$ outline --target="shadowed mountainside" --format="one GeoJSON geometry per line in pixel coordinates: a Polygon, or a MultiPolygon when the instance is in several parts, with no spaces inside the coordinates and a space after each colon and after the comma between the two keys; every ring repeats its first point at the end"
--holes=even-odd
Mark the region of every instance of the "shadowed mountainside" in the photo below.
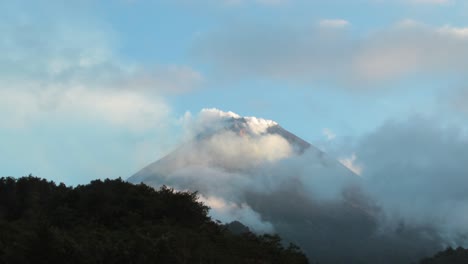
{"type": "Polygon", "coordinates": [[[231,112],[225,112],[215,109],[208,109],[202,112],[192,133],[192,139],[164,157],[147,166],[129,178],[129,182],[138,183],[142,182],[156,188],[165,185],[181,190],[199,190],[201,197],[213,208],[210,212],[213,218],[226,222],[240,221],[256,232],[270,232],[274,230],[286,240],[300,245],[309,258],[325,264],[345,263],[360,264],[384,264],[411,263],[442,249],[442,240],[436,230],[429,226],[406,225],[404,221],[386,223],[386,213],[366,191],[368,182],[354,173],[337,160],[283,128],[277,122],[254,117],[243,117],[231,112]]]}
{"type": "Polygon", "coordinates": [[[464,264],[468,263],[468,249],[464,249],[460,247],[456,249],[449,247],[449,248],[436,254],[432,257],[426,258],[420,261],[419,264],[464,264]]]}

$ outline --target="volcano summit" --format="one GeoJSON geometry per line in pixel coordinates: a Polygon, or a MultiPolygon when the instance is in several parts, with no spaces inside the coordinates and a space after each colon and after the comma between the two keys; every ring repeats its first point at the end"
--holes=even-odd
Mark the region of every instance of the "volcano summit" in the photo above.
{"type": "Polygon", "coordinates": [[[243,117],[231,112],[225,112],[215,109],[204,109],[189,126],[190,139],[168,155],[144,168],[128,179],[132,183],[142,182],[155,187],[166,185],[179,190],[199,190],[201,200],[211,207],[211,216],[224,222],[240,221],[256,232],[276,232],[286,239],[301,246],[312,261],[324,263],[408,263],[436,251],[440,245],[438,237],[430,228],[420,227],[406,227],[403,222],[395,228],[387,226],[383,220],[384,215],[374,199],[366,194],[365,179],[355,174],[339,162],[283,128],[277,122],[254,117],[243,117]]]}

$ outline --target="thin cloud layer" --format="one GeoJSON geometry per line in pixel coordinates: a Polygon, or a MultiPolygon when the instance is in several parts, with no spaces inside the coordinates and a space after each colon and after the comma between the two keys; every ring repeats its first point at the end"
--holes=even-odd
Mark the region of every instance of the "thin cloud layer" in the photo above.
{"type": "Polygon", "coordinates": [[[197,0],[177,0],[176,3],[188,5],[193,5],[202,6],[206,5],[211,6],[236,7],[241,7],[255,5],[263,7],[280,7],[291,2],[293,2],[296,0],[201,0],[203,1],[197,0]]]}
{"type": "Polygon", "coordinates": [[[468,89],[461,89],[457,91],[447,100],[449,105],[456,109],[456,110],[460,111],[466,115],[468,114],[468,89]]]}
{"type": "Polygon", "coordinates": [[[455,1],[447,0],[409,0],[410,3],[417,4],[437,4],[437,5],[453,3],[455,1]]]}
{"type": "Polygon", "coordinates": [[[164,97],[168,94],[177,94],[192,91],[204,80],[200,73],[185,65],[144,65],[125,59],[118,53],[120,41],[115,33],[103,23],[85,12],[89,3],[75,3],[65,6],[55,2],[49,6],[24,4],[20,1],[0,3],[0,12],[3,18],[0,28],[0,51],[0,126],[2,133],[0,159],[5,161],[3,173],[17,177],[31,173],[59,181],[66,181],[71,184],[82,183],[92,178],[103,177],[116,177],[137,168],[172,144],[176,138],[162,140],[145,137],[149,133],[157,138],[166,137],[175,125],[172,108],[164,97]],[[70,166],[71,159],[76,161],[79,166],[70,166]],[[55,151],[55,145],[61,145],[61,152],[55,151]],[[67,157],[62,153],[72,153],[67,157]]]}
{"type": "Polygon", "coordinates": [[[336,25],[347,25],[345,20],[320,21],[317,27],[298,27],[282,25],[233,25],[220,31],[211,32],[201,36],[193,51],[199,60],[212,66],[227,77],[234,78],[255,78],[276,79],[297,82],[307,82],[324,80],[333,81],[337,79],[342,86],[361,87],[367,84],[399,79],[417,74],[427,75],[436,73],[440,76],[453,75],[463,76],[466,72],[468,57],[468,40],[465,27],[441,26],[432,26],[410,20],[405,20],[390,26],[362,35],[353,35],[351,31],[336,30],[336,25]]]}
{"type": "MultiPolygon", "coordinates": [[[[67,119],[71,117],[83,120],[92,119],[118,125],[131,130],[151,127],[169,117],[170,108],[163,98],[164,94],[186,92],[196,87],[202,80],[201,74],[187,66],[174,65],[147,67],[121,59],[115,51],[117,39],[110,31],[101,29],[98,21],[89,22],[99,25],[94,27],[73,19],[61,21],[60,16],[42,20],[32,13],[25,12],[23,17],[12,17],[7,14],[0,28],[0,34],[4,41],[0,42],[0,78],[0,107],[4,113],[2,125],[15,123],[24,125],[31,121],[39,121],[43,118],[62,116],[67,119]]],[[[14,10],[15,6],[7,6],[14,10]]]]}
{"type": "Polygon", "coordinates": [[[345,27],[350,25],[349,21],[342,19],[324,19],[319,22],[319,24],[322,28],[323,27],[340,28],[345,27]]]}

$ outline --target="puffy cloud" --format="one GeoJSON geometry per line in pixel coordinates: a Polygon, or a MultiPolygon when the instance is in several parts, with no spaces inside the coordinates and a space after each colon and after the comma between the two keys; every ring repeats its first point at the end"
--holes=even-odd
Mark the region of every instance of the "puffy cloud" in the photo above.
{"type": "Polygon", "coordinates": [[[205,133],[214,131],[224,126],[225,126],[226,121],[233,120],[244,120],[246,123],[240,124],[242,131],[258,135],[263,134],[270,128],[278,125],[275,121],[252,117],[243,117],[231,111],[225,112],[215,108],[206,108],[201,110],[199,114],[194,119],[189,111],[186,113],[182,121],[182,123],[185,128],[186,137],[191,138],[201,133],[205,133]]]}
{"type": "Polygon", "coordinates": [[[187,114],[184,123],[186,138],[191,141],[194,138],[203,138],[203,143],[193,142],[183,146],[183,150],[178,152],[181,156],[178,158],[186,162],[209,167],[221,164],[226,168],[248,168],[265,162],[270,163],[289,157],[293,154],[294,149],[286,139],[276,134],[272,134],[268,133],[268,129],[278,125],[275,121],[260,118],[250,117],[244,117],[232,112],[224,112],[214,108],[209,109],[202,109],[195,119],[191,118],[191,114],[187,114]]]}
{"type": "Polygon", "coordinates": [[[210,214],[213,218],[226,223],[232,222],[234,219],[241,222],[257,232],[264,233],[270,233],[274,232],[273,225],[269,222],[262,220],[260,214],[254,211],[245,203],[238,204],[233,202],[227,202],[221,198],[215,197],[210,197],[206,198],[200,195],[200,201],[204,203],[210,207],[210,214]]]}
{"type": "Polygon", "coordinates": [[[330,141],[335,139],[336,138],[336,134],[331,130],[328,128],[324,128],[322,132],[322,134],[326,137],[327,141],[330,141]]]}
{"type": "Polygon", "coordinates": [[[359,161],[365,168],[361,176],[367,179],[368,191],[373,195],[396,226],[400,221],[413,226],[433,226],[452,243],[460,243],[462,236],[468,234],[468,230],[462,222],[466,220],[468,196],[463,187],[468,184],[468,179],[466,173],[468,169],[466,161],[468,157],[468,138],[466,132],[462,128],[442,125],[436,120],[419,117],[413,117],[406,121],[388,122],[371,134],[363,138],[356,152],[359,161]]]}
{"type": "Polygon", "coordinates": [[[361,175],[362,173],[362,167],[356,164],[357,157],[355,153],[354,153],[349,157],[347,157],[339,159],[340,162],[349,169],[353,172],[358,175],[361,175]]]}

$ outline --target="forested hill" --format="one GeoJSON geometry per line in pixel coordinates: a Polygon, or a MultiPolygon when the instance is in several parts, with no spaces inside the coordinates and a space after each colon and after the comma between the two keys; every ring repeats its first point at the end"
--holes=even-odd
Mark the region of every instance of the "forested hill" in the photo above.
{"type": "Polygon", "coordinates": [[[197,201],[197,194],[193,192],[177,192],[166,187],[156,190],[145,185],[134,185],[120,180],[98,180],[74,188],[30,176],[18,179],[10,178],[0,178],[0,263],[169,263],[173,264],[192,263],[308,263],[304,254],[295,246],[283,247],[280,237],[273,235],[265,235],[259,236],[249,232],[241,234],[233,234],[224,226],[214,221],[207,215],[209,208],[197,201]]]}
{"type": "Polygon", "coordinates": [[[419,264],[467,264],[468,262],[468,249],[464,249],[460,247],[456,249],[449,247],[447,249],[436,254],[432,257],[428,258],[422,260],[419,264]]]}

